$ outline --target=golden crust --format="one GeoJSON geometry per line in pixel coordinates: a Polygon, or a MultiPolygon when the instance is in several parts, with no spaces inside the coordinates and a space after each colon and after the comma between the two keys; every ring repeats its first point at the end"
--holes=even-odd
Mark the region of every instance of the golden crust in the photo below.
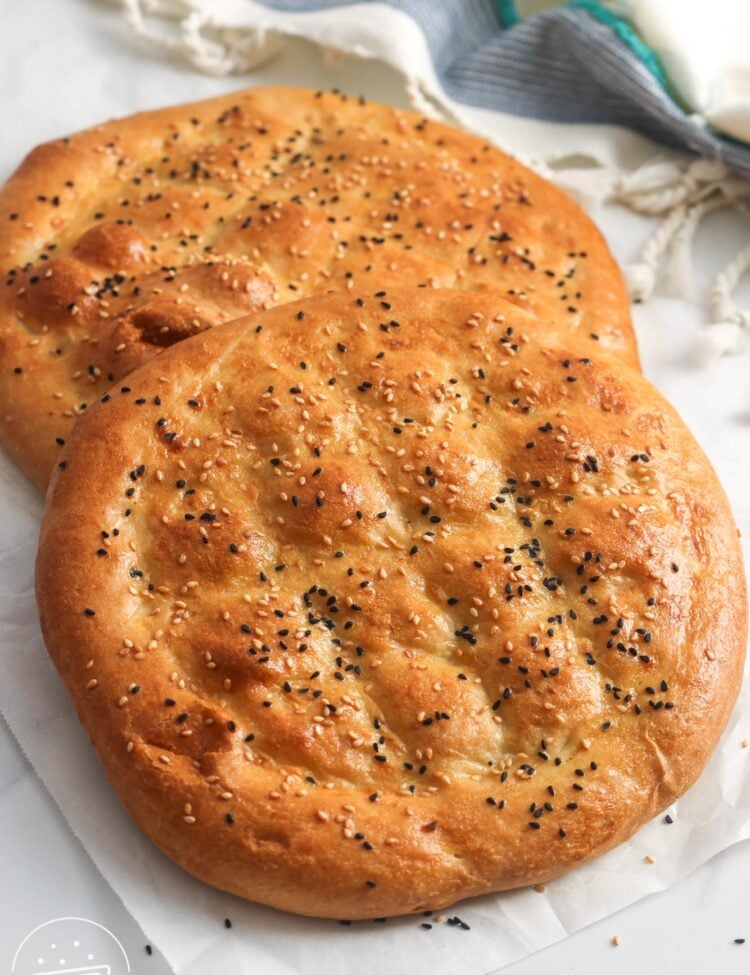
{"type": "Polygon", "coordinates": [[[381,280],[501,291],[520,305],[544,309],[545,320],[599,336],[602,343],[638,361],[623,280],[599,232],[565,194],[481,139],[407,112],[338,95],[286,88],[251,89],[204,102],[144,113],[35,148],[0,193],[0,264],[6,283],[0,294],[0,438],[26,473],[42,488],[78,415],[111,385],[169,345],[210,326],[281,302],[331,290],[374,289],[381,280]]]}
{"type": "Polygon", "coordinates": [[[251,899],[305,914],[360,918],[441,907],[468,896],[547,880],[623,841],[694,782],[731,711],[741,678],[747,621],[743,567],[731,513],[711,467],[674,411],[637,371],[620,365],[593,343],[546,327],[497,296],[416,289],[316,298],[276,308],[195,336],[134,373],[81,418],[51,484],[37,567],[38,601],[46,643],[114,786],[137,822],[165,852],[204,881],[251,899]]]}

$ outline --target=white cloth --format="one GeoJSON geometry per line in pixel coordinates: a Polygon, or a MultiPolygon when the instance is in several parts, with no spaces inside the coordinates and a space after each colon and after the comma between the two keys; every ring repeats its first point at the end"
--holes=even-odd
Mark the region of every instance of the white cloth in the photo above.
{"type": "Polygon", "coordinates": [[[741,140],[750,142],[750,2],[744,0],[634,0],[630,14],[635,26],[648,45],[657,53],[674,88],[687,107],[716,129],[741,140]]]}

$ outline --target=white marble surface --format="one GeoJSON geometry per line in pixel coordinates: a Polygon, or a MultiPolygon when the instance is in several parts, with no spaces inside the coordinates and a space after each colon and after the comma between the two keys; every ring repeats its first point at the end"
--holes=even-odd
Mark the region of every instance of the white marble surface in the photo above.
{"type": "MultiPolygon", "coordinates": [[[[350,63],[332,72],[313,48],[297,42],[282,57],[247,79],[211,79],[136,51],[117,25],[115,13],[89,0],[0,0],[0,88],[3,92],[3,139],[0,145],[0,177],[4,178],[23,153],[37,142],[99,120],[113,108],[118,114],[164,103],[219,93],[242,83],[277,82],[338,86],[387,101],[403,103],[400,79],[375,63],[350,63]],[[84,70],[70,71],[70,51],[87,51],[84,70]]],[[[648,898],[509,968],[516,975],[550,972],[582,974],[631,972],[635,966],[648,973],[681,971],[693,975],[713,967],[732,975],[750,970],[750,913],[746,879],[750,874],[750,842],[727,849],[670,890],[648,898]],[[619,948],[610,943],[614,934],[622,938],[619,948]],[[748,937],[744,946],[733,943],[739,937],[748,937]]],[[[170,970],[156,952],[146,956],[144,937],[72,833],[5,726],[0,722],[0,954],[0,971],[8,971],[17,944],[36,925],[64,914],[97,919],[118,935],[130,955],[134,971],[164,975],[170,970]]],[[[722,420],[731,419],[743,440],[738,444],[736,468],[721,447],[718,424],[716,443],[704,436],[704,445],[725,475],[748,469],[742,458],[750,444],[750,392],[747,381],[747,360],[726,361],[700,372],[690,364],[689,348],[702,316],[699,305],[661,296],[637,315],[646,373],[653,369],[689,423],[704,421],[708,388],[724,389],[722,420]],[[675,345],[675,320],[684,331],[675,345]],[[665,346],[675,347],[665,367],[665,346]]],[[[698,246],[697,293],[716,269],[747,239],[748,223],[721,214],[712,220],[698,246]]],[[[618,258],[629,259],[649,228],[635,217],[605,211],[599,216],[618,258]]],[[[542,153],[563,143],[569,135],[552,127],[526,123],[507,127],[510,147],[542,153]]],[[[622,150],[636,160],[649,150],[638,140],[626,140],[622,150]]],[[[394,975],[409,971],[409,959],[404,958],[394,975]]],[[[226,975],[208,970],[205,975],[226,975]]]]}

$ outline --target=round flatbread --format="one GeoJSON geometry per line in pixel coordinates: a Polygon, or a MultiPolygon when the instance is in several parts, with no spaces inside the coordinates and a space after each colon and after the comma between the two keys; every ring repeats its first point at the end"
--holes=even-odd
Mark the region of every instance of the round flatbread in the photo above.
{"type": "Polygon", "coordinates": [[[642,376],[601,351],[597,343],[552,330],[498,297],[452,291],[382,289],[289,304],[197,335],[133,373],[79,420],[51,486],[38,561],[38,600],[45,640],[111,780],[133,817],[164,851],[197,876],[230,892],[288,910],[347,919],[439,908],[467,896],[546,880],[618,844],[683,792],[699,774],[726,722],[740,683],[747,622],[742,562],[731,514],[712,469],[674,411],[642,376]]]}
{"type": "Polygon", "coordinates": [[[78,415],[115,382],[171,344],[210,326],[276,304],[327,291],[375,290],[384,279],[405,284],[498,290],[520,305],[543,309],[546,321],[590,334],[635,363],[637,356],[623,280],[599,232],[577,206],[560,191],[482,139],[404,111],[336,94],[286,88],[250,90],[117,121],[35,148],[0,193],[0,264],[6,280],[0,296],[0,437],[15,460],[42,488],[78,415]]]}

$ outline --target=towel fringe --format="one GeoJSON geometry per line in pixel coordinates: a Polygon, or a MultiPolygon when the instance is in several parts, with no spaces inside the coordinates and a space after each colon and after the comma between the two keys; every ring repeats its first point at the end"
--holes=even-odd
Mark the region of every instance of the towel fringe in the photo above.
{"type": "MultiPolygon", "coordinates": [[[[636,263],[624,269],[633,300],[646,300],[653,290],[665,257],[670,257],[670,290],[681,296],[690,298],[693,280],[692,245],[696,234],[705,217],[718,210],[730,208],[746,215],[750,214],[750,181],[735,177],[720,163],[698,160],[687,164],[673,181],[645,194],[622,192],[622,184],[613,199],[638,212],[667,214],[641,250],[636,263]]],[[[746,350],[747,344],[742,333],[750,329],[750,309],[741,310],[734,301],[733,294],[741,278],[750,268],[750,246],[741,251],[719,272],[711,286],[708,298],[711,321],[703,330],[699,342],[699,357],[704,362],[721,355],[734,355],[746,350]]]]}

